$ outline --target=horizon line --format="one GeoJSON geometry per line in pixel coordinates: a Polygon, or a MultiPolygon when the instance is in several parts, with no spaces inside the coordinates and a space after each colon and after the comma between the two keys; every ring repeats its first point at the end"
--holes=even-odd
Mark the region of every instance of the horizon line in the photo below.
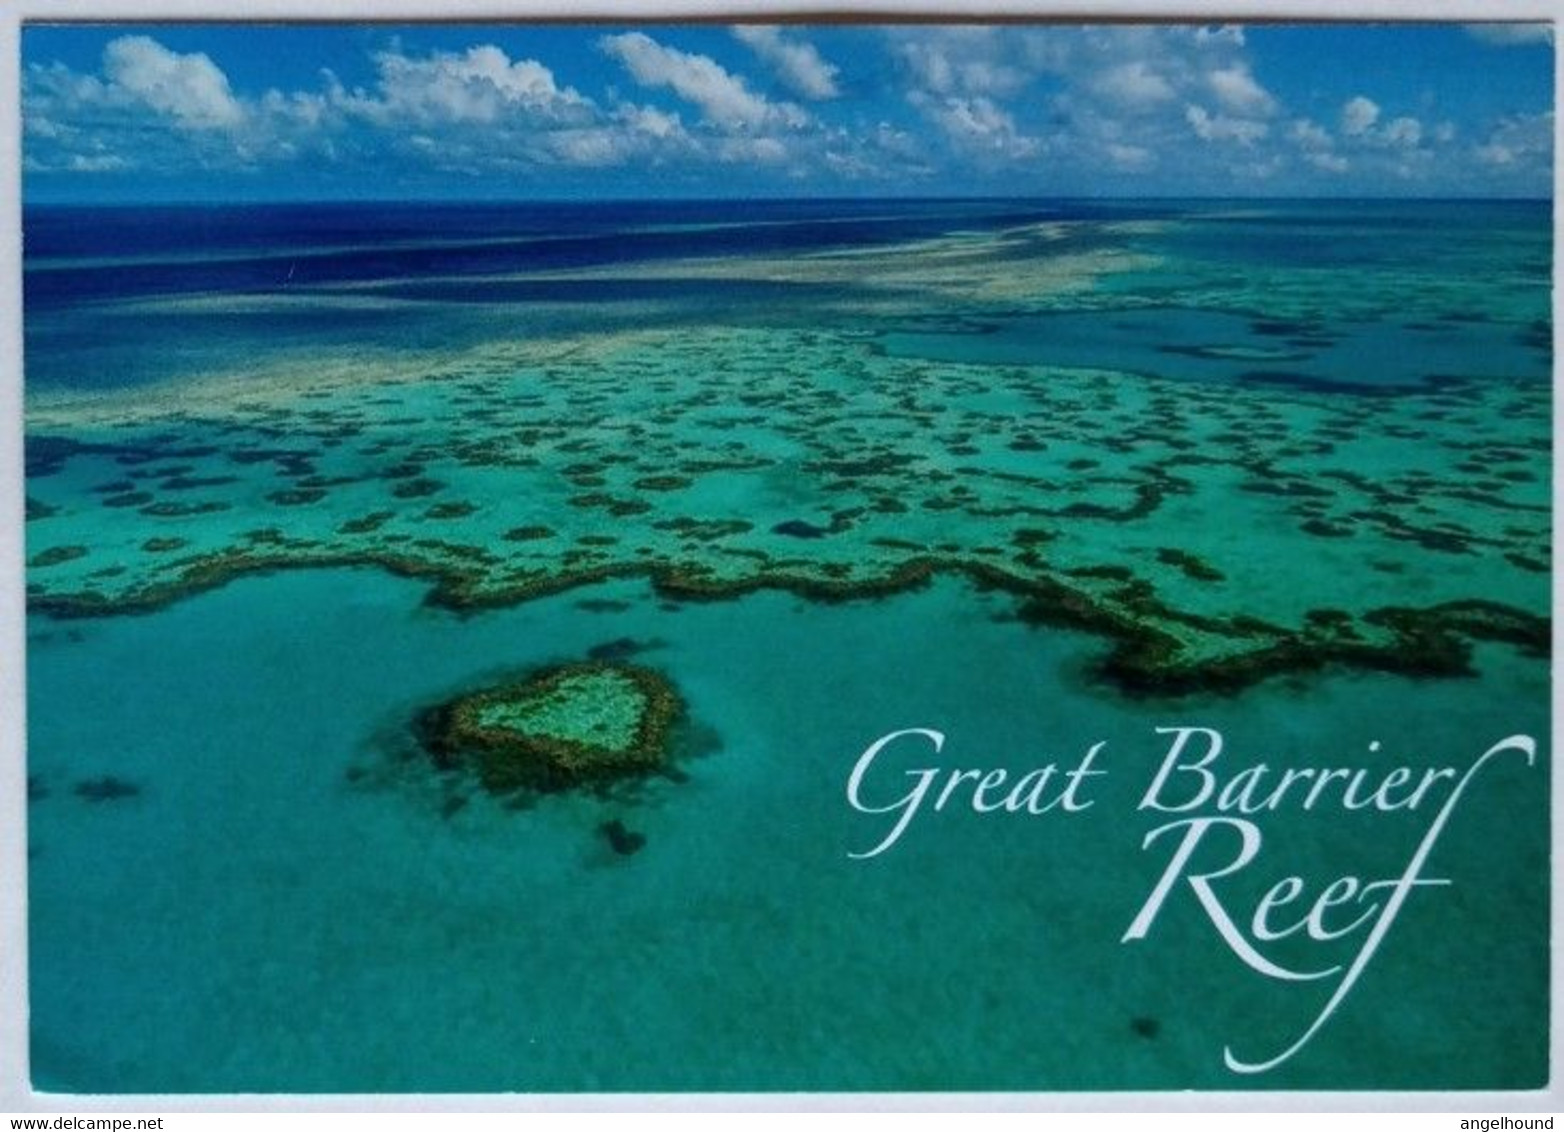
{"type": "Polygon", "coordinates": [[[434,205],[569,205],[806,203],[834,204],[888,202],[911,203],[1073,203],[1294,202],[1323,203],[1553,203],[1554,195],[1306,195],[1291,194],[1263,195],[1187,194],[1148,195],[1022,194],[839,196],[796,195],[622,196],[583,197],[577,196],[504,197],[454,196],[359,197],[223,197],[123,199],[67,198],[28,201],[22,193],[21,208],[58,207],[99,208],[164,208],[197,207],[434,205]]]}

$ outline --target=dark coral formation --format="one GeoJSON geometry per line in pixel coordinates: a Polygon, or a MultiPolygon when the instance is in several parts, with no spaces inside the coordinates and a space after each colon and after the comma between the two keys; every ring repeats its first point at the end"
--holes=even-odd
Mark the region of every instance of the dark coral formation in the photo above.
{"type": "Polygon", "coordinates": [[[471,763],[486,788],[497,793],[518,790],[554,791],[641,776],[661,768],[668,757],[670,730],[682,711],[681,699],[666,678],[648,668],[598,661],[546,669],[518,682],[466,694],[426,710],[416,723],[421,742],[440,766],[471,763]]]}
{"type": "Polygon", "coordinates": [[[631,856],[638,852],[647,842],[644,834],[630,829],[619,819],[615,818],[603,823],[599,828],[600,833],[604,836],[612,850],[620,856],[631,856]]]}
{"type": "Polygon", "coordinates": [[[438,560],[381,552],[346,553],[286,545],[275,551],[231,551],[188,558],[177,580],[112,599],[89,591],[68,595],[29,595],[30,608],[64,618],[152,610],[247,574],[309,568],[369,566],[432,583],[425,604],[461,612],[500,607],[615,578],[647,577],[658,594],[677,600],[722,600],[764,590],[782,590],[819,603],[882,598],[924,586],[940,572],[963,574],[982,587],[1005,591],[1022,599],[1017,613],[1024,622],[1095,632],[1115,642],[1098,673],[1130,694],[1178,695],[1196,692],[1234,692],[1271,677],[1341,664],[1419,676],[1469,675],[1470,640],[1494,640],[1514,644],[1530,655],[1549,655],[1551,620],[1498,603],[1478,600],[1448,603],[1424,609],[1389,607],[1361,613],[1358,621],[1379,631],[1380,641],[1363,641],[1349,625],[1322,632],[1335,615],[1313,611],[1297,631],[1248,617],[1215,620],[1184,613],[1157,600],[1151,584],[1116,564],[1072,571],[1083,582],[1110,581],[1119,588],[1106,593],[1042,575],[1027,576],[974,558],[923,555],[908,558],[881,574],[846,578],[762,567],[731,578],[692,565],[624,564],[533,576],[495,588],[481,568],[463,563],[463,556],[480,550],[426,540],[429,550],[444,551],[438,560]],[[1213,656],[1194,655],[1167,627],[1180,625],[1227,640],[1232,652],[1213,656]]]}
{"type": "Polygon", "coordinates": [[[1180,549],[1164,547],[1158,550],[1157,555],[1159,562],[1177,568],[1188,578],[1198,581],[1218,582],[1224,580],[1224,574],[1196,555],[1180,549]]]}
{"type": "Polygon", "coordinates": [[[28,522],[50,518],[59,513],[59,509],[28,495],[25,501],[25,517],[28,522]]]}
{"type": "Polygon", "coordinates": [[[27,564],[30,569],[44,568],[65,563],[84,557],[89,553],[86,547],[78,545],[52,547],[40,552],[29,559],[27,564]]]}
{"type": "Polygon", "coordinates": [[[142,789],[135,784],[111,775],[106,775],[98,778],[79,782],[74,786],[73,791],[78,797],[93,803],[115,801],[140,795],[142,789]]]}
{"type": "MultiPolygon", "coordinates": [[[[891,356],[873,336],[729,329],[658,338],[573,361],[518,354],[425,387],[450,418],[422,411],[395,385],[307,391],[291,402],[238,402],[211,419],[183,413],[164,425],[125,419],[91,434],[114,443],[28,435],[28,470],[50,502],[28,501],[48,544],[81,543],[88,567],[62,568],[64,548],[35,557],[27,589],[31,609],[69,618],[151,610],[246,573],[369,566],[427,583],[426,605],[467,614],[615,579],[647,579],[665,608],[777,589],[816,602],[875,600],[953,573],[1011,595],[1020,620],[1087,630],[1110,641],[1099,673],[1122,688],[1150,695],[1240,687],[1275,674],[1336,664],[1437,674],[1466,672],[1473,640],[1505,639],[1529,651],[1545,647],[1549,559],[1547,389],[1518,381],[1447,381],[1388,400],[1300,386],[1255,391],[1040,365],[946,364],[891,356]],[[73,460],[71,483],[97,485],[86,499],[61,500],[62,483],[41,484],[73,460]],[[1319,570],[1298,569],[1295,588],[1270,584],[1277,566],[1318,555],[1319,570]],[[1215,513],[1248,525],[1234,535],[1192,519],[1215,513]],[[646,403],[627,413],[619,399],[632,387],[646,403]],[[1485,607],[1460,606],[1471,593],[1497,599],[1485,607]]],[[[1277,342],[1319,333],[1306,303],[1295,318],[1268,314],[1277,342]]],[[[989,333],[995,324],[962,316],[929,321],[938,333],[989,333]]],[[[628,656],[607,632],[600,660],[628,656]]],[[[588,597],[580,608],[616,613],[616,605],[588,597]]]]}

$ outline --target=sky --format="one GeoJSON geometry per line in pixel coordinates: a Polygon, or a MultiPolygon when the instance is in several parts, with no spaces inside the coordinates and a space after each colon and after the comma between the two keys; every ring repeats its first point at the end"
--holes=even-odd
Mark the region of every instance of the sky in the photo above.
{"type": "Polygon", "coordinates": [[[23,190],[26,203],[264,200],[973,196],[1551,196],[1554,45],[1545,25],[628,25],[118,25],[23,27],[23,190]]]}

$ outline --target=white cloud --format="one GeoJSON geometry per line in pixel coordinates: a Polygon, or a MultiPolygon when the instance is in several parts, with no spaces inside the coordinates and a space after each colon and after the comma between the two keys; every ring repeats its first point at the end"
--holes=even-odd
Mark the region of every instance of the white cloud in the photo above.
{"type": "Polygon", "coordinates": [[[1150,167],[1156,163],[1155,154],[1149,149],[1139,146],[1116,143],[1109,143],[1104,147],[1110,160],[1117,168],[1128,171],[1140,171],[1150,167]]]}
{"type": "Polygon", "coordinates": [[[686,136],[679,115],[666,113],[652,107],[625,104],[616,113],[616,118],[632,130],[650,137],[660,139],[682,138],[686,136]]]}
{"type": "Polygon", "coordinates": [[[1553,44],[1553,33],[1551,25],[1547,23],[1477,23],[1465,25],[1466,33],[1481,41],[1495,46],[1520,46],[1538,44],[1553,44]]]}
{"type": "Polygon", "coordinates": [[[487,44],[459,53],[438,52],[426,57],[411,57],[392,50],[374,55],[379,87],[373,96],[360,91],[344,96],[338,87],[339,105],[389,125],[410,120],[422,124],[461,123],[494,123],[506,117],[525,117],[563,123],[590,121],[594,105],[572,88],[559,86],[549,68],[532,59],[511,60],[502,49],[487,44]]]}
{"type": "Polygon", "coordinates": [[[923,156],[924,148],[909,132],[897,128],[887,121],[879,121],[872,135],[874,145],[884,153],[907,159],[917,159],[923,156]]]}
{"type": "Polygon", "coordinates": [[[1396,147],[1413,148],[1419,144],[1424,133],[1420,121],[1410,117],[1399,117],[1387,123],[1381,132],[1381,136],[1385,143],[1396,147]]]}
{"type": "Polygon", "coordinates": [[[853,181],[878,181],[904,188],[908,179],[925,177],[936,171],[929,163],[930,151],[927,134],[916,136],[883,120],[871,126],[861,121],[853,127],[833,127],[825,132],[819,154],[819,163],[837,177],[853,181]]]}
{"type": "Polygon", "coordinates": [[[1235,165],[1234,170],[1242,179],[1253,180],[1268,180],[1283,169],[1284,161],[1282,155],[1274,153],[1268,156],[1258,156],[1246,163],[1235,165]]]}
{"type": "Polygon", "coordinates": [[[1554,126],[1553,115],[1550,111],[1533,115],[1520,115],[1502,118],[1496,124],[1485,141],[1473,149],[1473,155],[1480,164],[1492,167],[1520,168],[1524,166],[1545,169],[1551,163],[1554,126]]]}
{"type": "Polygon", "coordinates": [[[1293,122],[1289,135],[1303,148],[1311,150],[1322,150],[1332,147],[1332,140],[1328,131],[1310,119],[1298,119],[1293,122]]]}
{"type": "MultiPolygon", "coordinates": [[[[796,133],[815,147],[795,151],[776,138],[755,136],[736,146],[692,135],[677,113],[617,98],[605,107],[557,79],[551,69],[535,59],[515,59],[491,45],[415,57],[395,47],[373,55],[374,82],[351,90],[326,70],[316,90],[270,90],[247,98],[234,93],[222,71],[204,55],[180,55],[143,36],[113,40],[99,74],[79,74],[63,64],[30,65],[24,74],[25,165],[29,173],[152,170],[164,175],[195,169],[230,170],[311,160],[367,170],[431,170],[463,176],[526,173],[548,167],[658,166],[677,159],[695,165],[741,161],[768,165],[795,158],[820,162],[821,140],[796,133]]],[[[758,99],[745,103],[743,83],[722,72],[698,68],[677,85],[726,124],[758,122],[768,128],[802,127],[810,120],[799,108],[758,99]]],[[[672,64],[699,58],[671,54],[662,61],[672,64]]]]}
{"type": "Polygon", "coordinates": [[[1241,115],[1262,116],[1273,113],[1277,106],[1274,97],[1257,82],[1246,65],[1240,63],[1212,71],[1205,76],[1207,84],[1224,108],[1241,115]]]}
{"type": "Polygon", "coordinates": [[[325,125],[331,110],[325,96],[304,92],[294,92],[284,93],[274,89],[266,92],[259,101],[258,107],[262,119],[285,121],[302,128],[310,129],[325,125]]]}
{"type": "Polygon", "coordinates": [[[718,160],[732,164],[754,164],[773,165],[785,162],[789,157],[789,151],[784,142],[774,137],[746,137],[738,136],[719,139],[715,150],[718,160]]]}
{"type": "Polygon", "coordinates": [[[1341,115],[1342,129],[1348,135],[1357,136],[1365,133],[1378,121],[1380,114],[1380,106],[1362,95],[1353,98],[1344,105],[1341,115]]]}
{"type": "Polygon", "coordinates": [[[635,162],[655,164],[676,155],[699,156],[699,146],[686,132],[678,115],[665,113],[655,108],[625,103],[617,106],[609,117],[587,126],[554,130],[539,135],[538,141],[544,149],[538,158],[576,167],[609,167],[635,162]]]}
{"type": "Polygon", "coordinates": [[[230,129],[243,123],[244,110],[232,94],[226,75],[204,54],[178,54],[145,36],[124,36],[109,42],[104,51],[104,72],[112,87],[159,113],[170,117],[181,127],[193,130],[230,129]]]}
{"type": "Polygon", "coordinates": [[[1029,29],[1015,32],[1019,56],[1063,86],[1048,102],[1049,140],[1061,153],[1072,150],[1103,154],[1107,162],[1123,168],[1143,161],[1141,150],[1166,170],[1176,167],[1171,155],[1187,144],[1191,131],[1202,140],[1256,149],[1254,159],[1242,167],[1232,164],[1202,180],[1240,179],[1246,169],[1260,175],[1272,172],[1260,142],[1273,133],[1267,120],[1283,110],[1278,98],[1266,87],[1248,55],[1242,27],[1219,27],[1118,25],[1097,27],[1029,29]]]}
{"type": "Polygon", "coordinates": [[[1211,114],[1204,108],[1190,103],[1185,110],[1185,118],[1189,125],[1203,141],[1233,141],[1245,146],[1251,146],[1269,133],[1267,124],[1260,121],[1211,114]]]}
{"type": "Polygon", "coordinates": [[[986,97],[963,98],[953,97],[938,99],[919,97],[913,101],[959,147],[974,154],[1011,159],[1025,159],[1036,155],[1041,149],[1040,140],[1020,133],[1011,114],[986,97]]]}
{"type": "Polygon", "coordinates": [[[914,82],[915,88],[932,94],[1002,97],[1018,92],[1033,76],[1032,70],[1018,54],[1023,54],[1028,40],[1017,30],[978,25],[934,28],[896,29],[890,33],[891,49],[914,82]]]}
{"type": "Polygon", "coordinates": [[[318,91],[273,89],[247,99],[234,94],[221,70],[204,55],[177,55],[147,37],[120,37],[105,49],[102,77],[78,74],[63,66],[30,67],[23,81],[30,170],[66,170],[85,173],[127,169],[240,168],[310,159],[363,162],[370,169],[394,156],[431,168],[467,175],[551,165],[597,166],[659,161],[677,153],[700,155],[676,114],[622,102],[607,110],[556,80],[549,68],[536,60],[512,59],[493,45],[414,58],[395,49],[373,55],[376,79],[372,88],[348,90],[327,70],[318,91]]]}
{"type": "Polygon", "coordinates": [[[735,28],[731,67],[642,33],[608,34],[597,41],[603,54],[652,94],[617,76],[624,93],[604,85],[601,73],[563,71],[490,45],[416,55],[396,45],[370,56],[369,77],[353,90],[331,76],[283,90],[235,89],[213,57],[170,50],[151,36],[110,34],[102,65],[83,74],[61,63],[27,63],[23,76],[24,169],[87,176],[135,169],[163,176],[253,168],[342,168],[347,176],[382,172],[388,192],[431,170],[474,176],[515,174],[518,184],[545,186],[547,169],[665,169],[698,192],[703,172],[740,185],[745,164],[776,183],[782,176],[898,182],[937,173],[991,186],[1041,184],[1045,154],[1049,182],[1090,185],[1092,177],[1158,169],[1174,184],[1200,191],[1243,190],[1249,177],[1351,174],[1344,188],[1372,187],[1401,172],[1437,189],[1547,187],[1552,117],[1520,115],[1489,123],[1440,121],[1431,95],[1420,121],[1340,88],[1334,112],[1306,119],[1266,87],[1239,28],[1131,26],[973,26],[871,30],[874,49],[827,62],[799,28],[735,28]],[[887,79],[902,86],[902,106],[832,99],[887,79]],[[1220,160],[1188,160],[1195,138],[1220,148],[1220,160]]]}
{"type": "Polygon", "coordinates": [[[599,129],[561,130],[550,135],[549,143],[562,162],[569,165],[595,167],[616,165],[624,159],[623,135],[611,130],[599,129]]]}
{"type": "Polygon", "coordinates": [[[236,97],[224,72],[205,54],[173,52],[150,37],[119,36],[104,46],[100,74],[81,74],[60,63],[27,66],[22,81],[23,122],[27,141],[26,165],[30,170],[96,173],[142,168],[165,169],[243,165],[288,152],[287,131],[294,128],[294,116],[278,113],[274,122],[265,106],[236,97]]]}
{"type": "Polygon", "coordinates": [[[840,93],[836,80],[838,68],[824,60],[812,44],[784,38],[780,29],[774,26],[741,25],[732,29],[734,36],[749,47],[763,60],[772,66],[781,81],[798,96],[813,100],[835,99],[840,93]]]}
{"type": "Polygon", "coordinates": [[[1306,164],[1320,171],[1336,174],[1346,173],[1351,166],[1349,159],[1335,150],[1335,140],[1327,129],[1310,119],[1294,119],[1288,135],[1301,151],[1301,157],[1306,164]]]}
{"type": "Polygon", "coordinates": [[[1387,120],[1383,119],[1382,107],[1360,94],[1344,104],[1341,113],[1342,140],[1349,148],[1361,151],[1366,148],[1396,150],[1405,155],[1417,150],[1428,133],[1420,120],[1410,116],[1400,116],[1387,120]]]}
{"type": "Polygon", "coordinates": [[[670,88],[681,98],[697,106],[708,121],[725,130],[756,130],[774,125],[797,129],[808,123],[808,116],[792,103],[773,103],[749,90],[743,79],[730,73],[709,57],[665,47],[641,32],[602,37],[599,41],[600,48],[621,63],[642,86],[670,88]]]}
{"type": "Polygon", "coordinates": [[[1138,60],[1109,68],[1091,83],[1091,88],[1112,102],[1131,108],[1144,108],[1167,102],[1175,97],[1175,91],[1169,81],[1153,70],[1145,61],[1138,60]]]}
{"type": "Polygon", "coordinates": [[[73,172],[98,172],[122,170],[129,166],[125,158],[115,154],[97,154],[93,155],[78,154],[71,156],[67,167],[73,172]]]}
{"type": "Polygon", "coordinates": [[[822,156],[826,167],[834,174],[845,179],[854,181],[874,178],[876,171],[872,165],[857,154],[842,152],[828,149],[822,156]]]}
{"type": "Polygon", "coordinates": [[[1244,46],[1245,41],[1243,28],[1238,25],[1228,24],[1213,28],[1201,27],[1195,29],[1194,36],[1197,43],[1206,44],[1229,44],[1237,46],[1244,46]]]}

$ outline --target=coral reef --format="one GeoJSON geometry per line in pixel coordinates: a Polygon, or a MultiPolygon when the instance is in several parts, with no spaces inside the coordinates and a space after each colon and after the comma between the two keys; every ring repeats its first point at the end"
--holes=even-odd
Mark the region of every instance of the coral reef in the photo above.
{"type": "Polygon", "coordinates": [[[643,775],[660,768],[668,757],[669,731],[682,709],[678,694],[666,678],[647,668],[596,660],[543,670],[521,681],[466,694],[426,710],[416,723],[422,743],[441,766],[471,763],[485,787],[494,792],[522,790],[554,791],[643,775]]]}

